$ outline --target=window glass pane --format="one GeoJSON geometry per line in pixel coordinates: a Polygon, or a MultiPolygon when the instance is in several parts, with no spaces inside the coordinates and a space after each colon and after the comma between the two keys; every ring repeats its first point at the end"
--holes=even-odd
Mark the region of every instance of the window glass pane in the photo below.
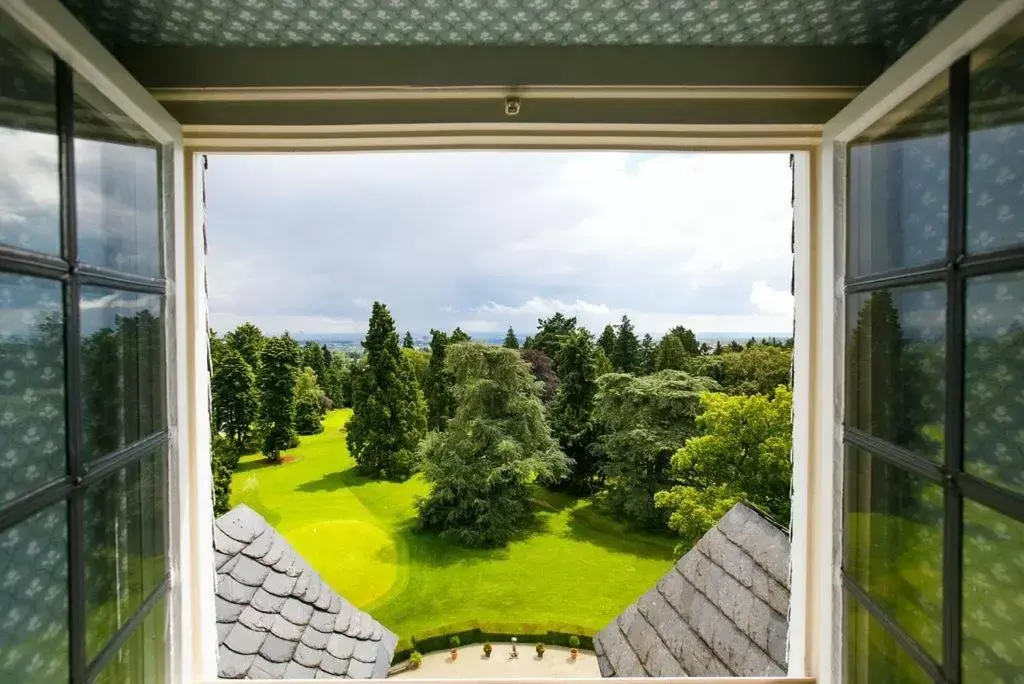
{"type": "Polygon", "coordinates": [[[948,191],[949,147],[947,83],[945,75],[931,83],[849,146],[848,190],[848,263],[850,276],[859,276],[922,265],[943,260],[946,256],[948,231],[948,191]]]}
{"type": "Polygon", "coordinates": [[[844,681],[848,684],[932,684],[932,681],[908,653],[904,651],[882,626],[854,598],[847,596],[845,601],[846,613],[846,632],[845,646],[846,664],[844,681]]]}
{"type": "Polygon", "coordinates": [[[0,244],[55,254],[60,252],[59,176],[54,61],[50,54],[0,16],[0,161],[0,244]]]}
{"type": "Polygon", "coordinates": [[[965,470],[1002,486],[1024,493],[1024,271],[976,278],[967,282],[966,311],[964,438],[965,470]]]}
{"type": "Polygon", "coordinates": [[[85,493],[86,615],[86,646],[88,657],[93,658],[114,635],[120,626],[133,616],[143,601],[158,585],[165,574],[165,557],[162,524],[164,479],[161,454],[155,451],[138,462],[131,463],[100,482],[90,486],[85,493]],[[153,515],[159,516],[161,529],[157,533],[153,515]],[[149,511],[154,508],[160,509],[158,515],[149,511]]]}
{"type": "Polygon", "coordinates": [[[8,501],[65,474],[66,464],[62,286],[59,282],[24,276],[0,273],[0,503],[8,501]]]}
{"type": "Polygon", "coordinates": [[[166,600],[162,598],[157,602],[138,628],[133,632],[111,661],[103,669],[96,680],[96,684],[139,684],[162,683],[166,681],[166,600]]]}
{"type": "Polygon", "coordinates": [[[972,55],[969,146],[968,153],[967,251],[980,252],[1024,244],[1024,40],[1011,40],[1024,30],[1024,20],[1018,19],[972,55]]]}
{"type": "Polygon", "coordinates": [[[964,682],[978,683],[1018,681],[1024,669],[1024,551],[1024,523],[1010,519],[982,505],[964,501],[964,525],[963,668],[964,682]]]}
{"type": "Polygon", "coordinates": [[[84,453],[87,460],[105,455],[165,427],[164,403],[164,363],[162,341],[163,322],[161,297],[96,287],[83,287],[81,291],[81,311],[84,441],[84,453]]]}
{"type": "Polygon", "coordinates": [[[943,458],[945,379],[945,285],[939,284],[849,295],[847,299],[847,376],[846,423],[899,446],[937,461],[943,458]]]}
{"type": "Polygon", "coordinates": [[[146,276],[159,276],[162,272],[161,248],[159,235],[160,211],[158,180],[158,152],[156,144],[132,121],[84,80],[75,76],[76,105],[75,154],[77,223],[80,260],[84,263],[146,276]]]}
{"type": "Polygon", "coordinates": [[[941,661],[943,492],[939,486],[919,476],[891,465],[880,458],[853,447],[846,447],[844,569],[904,631],[924,647],[937,661],[941,661]]]}
{"type": "Polygon", "coordinates": [[[67,551],[66,506],[61,502],[0,533],[0,682],[45,682],[68,681],[67,577],[67,551]]]}

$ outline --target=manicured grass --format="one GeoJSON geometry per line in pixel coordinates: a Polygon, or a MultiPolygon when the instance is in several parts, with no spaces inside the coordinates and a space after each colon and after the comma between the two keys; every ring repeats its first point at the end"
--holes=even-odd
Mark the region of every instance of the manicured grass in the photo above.
{"type": "Polygon", "coordinates": [[[302,438],[302,445],[286,453],[284,464],[268,466],[260,455],[244,456],[233,479],[232,504],[246,503],[275,526],[335,590],[404,638],[471,621],[499,624],[568,623],[592,631],[600,629],[651,586],[672,566],[674,539],[634,533],[594,509],[590,502],[536,487],[537,517],[535,523],[505,549],[468,550],[416,529],[415,497],[425,494],[428,485],[418,476],[405,483],[376,482],[359,476],[346,448],[344,425],[352,411],[338,409],[327,416],[324,434],[302,438]]]}

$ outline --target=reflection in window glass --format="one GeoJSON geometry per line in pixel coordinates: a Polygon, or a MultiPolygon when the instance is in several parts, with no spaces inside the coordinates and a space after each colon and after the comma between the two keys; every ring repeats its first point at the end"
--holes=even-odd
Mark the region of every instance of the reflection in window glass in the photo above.
{"type": "Polygon", "coordinates": [[[96,680],[96,684],[158,684],[166,681],[166,600],[162,599],[157,602],[138,628],[129,637],[127,641],[101,672],[96,680]]]}
{"type": "Polygon", "coordinates": [[[76,102],[75,157],[77,221],[80,260],[86,264],[152,277],[162,275],[159,229],[160,213],[157,146],[144,132],[111,103],[81,78],[75,77],[76,102]]]}
{"type": "Polygon", "coordinates": [[[943,493],[941,487],[919,476],[889,464],[879,457],[853,447],[846,447],[844,569],[907,633],[921,644],[937,661],[941,661],[943,493]]]}
{"type": "Polygon", "coordinates": [[[848,295],[847,384],[846,423],[899,446],[937,461],[942,460],[944,431],[945,371],[945,286],[941,284],[848,295]]]}
{"type": "Polygon", "coordinates": [[[0,273],[0,504],[24,494],[64,474],[66,461],[63,345],[64,341],[62,297],[62,287],[59,282],[24,276],[0,273]]]}
{"type": "Polygon", "coordinates": [[[964,438],[965,471],[1024,494],[1024,272],[971,278],[967,284],[965,365],[964,438]]]}
{"type": "Polygon", "coordinates": [[[949,144],[947,89],[946,77],[942,76],[855,141],[849,148],[849,190],[848,263],[850,276],[861,276],[941,261],[946,255],[948,240],[948,196],[949,144]]]}
{"type": "Polygon", "coordinates": [[[99,457],[156,432],[165,427],[161,297],[98,287],[82,287],[81,292],[81,311],[84,441],[84,454],[87,459],[99,457]]]}
{"type": "Polygon", "coordinates": [[[0,682],[45,682],[68,681],[67,585],[67,551],[66,506],[63,501],[0,533],[0,682]]]}
{"type": "Polygon", "coordinates": [[[156,587],[164,576],[165,558],[163,534],[156,538],[154,514],[159,515],[162,528],[162,495],[163,478],[155,479],[154,473],[162,473],[160,453],[153,453],[136,462],[131,463],[104,480],[88,487],[85,497],[85,532],[87,612],[86,617],[86,645],[89,658],[94,657],[118,630],[139,608],[143,601],[156,587]],[[159,514],[151,511],[159,507],[159,514]]]}
{"type": "Polygon", "coordinates": [[[1021,591],[1024,584],[1024,523],[1007,518],[988,508],[967,500],[964,505],[964,589],[963,606],[964,620],[963,669],[965,682],[978,683],[1017,681],[1024,669],[1024,604],[1021,591]]]}
{"type": "Polygon", "coordinates": [[[847,596],[845,603],[847,638],[845,648],[846,663],[844,681],[848,684],[931,684],[932,680],[873,617],[852,597],[847,596]]]}
{"type": "MultiPolygon", "coordinates": [[[[1024,40],[1015,40],[993,58],[993,48],[979,51],[972,56],[970,107],[970,127],[968,149],[967,247],[969,252],[983,252],[1024,244],[1024,77],[1024,40]]],[[[1019,20],[1005,30],[1006,35],[1020,36],[1024,23],[1019,20]]]]}
{"type": "Polygon", "coordinates": [[[55,67],[52,56],[6,22],[0,24],[0,161],[0,238],[0,244],[54,254],[60,253],[60,234],[58,148],[56,129],[55,67]]]}

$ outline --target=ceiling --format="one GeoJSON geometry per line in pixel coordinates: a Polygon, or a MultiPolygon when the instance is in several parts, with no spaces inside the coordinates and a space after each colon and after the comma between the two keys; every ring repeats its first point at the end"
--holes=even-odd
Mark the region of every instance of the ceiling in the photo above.
{"type": "Polygon", "coordinates": [[[883,45],[891,56],[901,53],[957,5],[960,0],[63,0],[76,16],[110,48],[149,46],[487,45],[807,45],[883,45]]]}

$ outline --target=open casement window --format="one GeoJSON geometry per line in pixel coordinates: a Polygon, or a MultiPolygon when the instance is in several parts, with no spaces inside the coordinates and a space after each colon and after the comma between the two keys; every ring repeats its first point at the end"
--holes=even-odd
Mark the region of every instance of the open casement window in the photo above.
{"type": "Polygon", "coordinates": [[[0,16],[0,429],[0,682],[159,682],[168,678],[168,465],[172,438],[169,337],[174,340],[168,305],[168,273],[174,271],[164,236],[169,223],[170,147],[157,141],[89,82],[4,13],[0,16]]]}
{"type": "Polygon", "coordinates": [[[1024,669],[1020,589],[1024,584],[1024,82],[1024,21],[1017,19],[984,42],[850,142],[846,148],[847,211],[846,218],[844,477],[843,559],[845,682],[1017,682],[1024,669]]]}

